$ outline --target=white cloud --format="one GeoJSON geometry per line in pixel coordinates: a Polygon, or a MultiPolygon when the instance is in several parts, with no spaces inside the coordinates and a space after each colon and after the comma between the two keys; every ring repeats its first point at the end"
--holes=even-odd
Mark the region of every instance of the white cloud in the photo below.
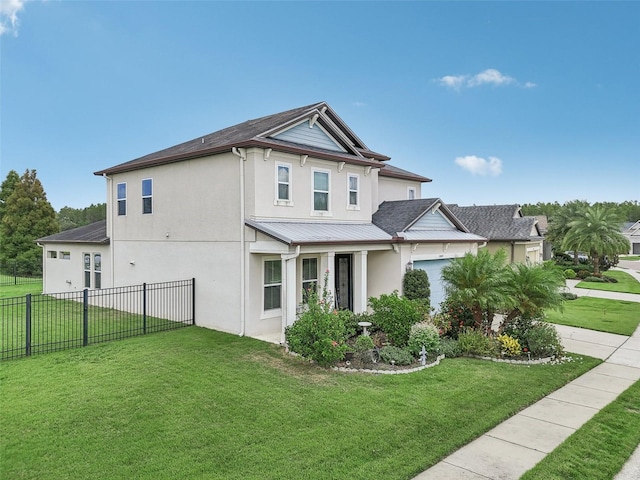
{"type": "Polygon", "coordinates": [[[17,36],[19,23],[18,14],[23,8],[26,0],[0,0],[0,35],[7,33],[13,33],[14,36],[17,36]]]}
{"type": "Polygon", "coordinates": [[[455,158],[455,163],[464,169],[470,172],[474,175],[486,175],[497,176],[501,174],[502,170],[502,160],[496,157],[489,157],[488,160],[474,155],[469,156],[459,157],[455,158]]]}
{"type": "Polygon", "coordinates": [[[439,85],[455,90],[459,90],[462,88],[472,88],[487,85],[499,86],[514,85],[524,88],[533,88],[537,85],[532,82],[519,83],[515,78],[503,74],[499,71],[495,69],[487,69],[474,75],[446,75],[435,80],[439,85]]]}
{"type": "Polygon", "coordinates": [[[495,69],[488,69],[473,76],[466,84],[470,87],[479,86],[485,84],[492,84],[498,86],[512,84],[516,80],[511,77],[504,75],[499,71],[495,69]]]}
{"type": "Polygon", "coordinates": [[[458,76],[451,75],[447,75],[437,80],[442,85],[446,87],[458,90],[462,87],[467,77],[463,75],[456,75],[458,76]]]}

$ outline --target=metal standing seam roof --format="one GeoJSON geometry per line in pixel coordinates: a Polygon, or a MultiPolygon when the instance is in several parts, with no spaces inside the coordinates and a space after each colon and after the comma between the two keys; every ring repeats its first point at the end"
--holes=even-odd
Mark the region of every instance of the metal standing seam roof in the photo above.
{"type": "Polygon", "coordinates": [[[82,243],[105,244],[109,244],[110,240],[106,234],[106,220],[102,220],[91,224],[64,231],[59,233],[43,237],[36,240],[39,243],[82,243]]]}
{"type": "Polygon", "coordinates": [[[307,244],[357,243],[384,243],[393,241],[393,237],[371,223],[348,223],[312,222],[290,222],[245,220],[246,225],[288,245],[307,244]]]}

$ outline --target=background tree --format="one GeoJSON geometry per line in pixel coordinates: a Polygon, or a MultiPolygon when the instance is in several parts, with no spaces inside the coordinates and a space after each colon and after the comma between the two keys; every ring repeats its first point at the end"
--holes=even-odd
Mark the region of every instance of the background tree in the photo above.
{"type": "Polygon", "coordinates": [[[20,180],[20,176],[14,169],[8,172],[7,176],[0,186],[0,222],[1,222],[6,207],[6,203],[9,197],[13,191],[16,185],[20,180]]]}
{"type": "Polygon", "coordinates": [[[60,226],[61,231],[63,231],[82,226],[106,219],[106,203],[100,203],[98,204],[92,204],[88,207],[82,209],[78,209],[66,206],[60,209],[57,215],[57,219],[60,226]]]}
{"type": "Polygon", "coordinates": [[[631,247],[627,238],[621,232],[622,220],[617,213],[600,205],[596,205],[588,207],[583,211],[572,221],[568,223],[569,230],[564,238],[563,247],[581,250],[589,253],[589,257],[593,265],[593,273],[597,275],[600,271],[600,260],[605,255],[613,256],[622,253],[627,253],[631,247]]]}
{"type": "Polygon", "coordinates": [[[13,267],[14,261],[19,275],[33,275],[42,273],[42,249],[36,245],[35,239],[58,232],[59,228],[54,209],[48,201],[43,187],[36,175],[36,170],[27,170],[14,185],[13,190],[5,201],[3,216],[0,225],[0,268],[6,270],[13,267]]]}

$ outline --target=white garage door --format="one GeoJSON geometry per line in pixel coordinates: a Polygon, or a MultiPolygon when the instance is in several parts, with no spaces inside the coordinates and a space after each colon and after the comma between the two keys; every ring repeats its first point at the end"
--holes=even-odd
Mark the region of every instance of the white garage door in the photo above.
{"type": "Polygon", "coordinates": [[[430,283],[431,295],[430,301],[431,303],[431,307],[435,308],[436,312],[440,310],[440,304],[445,298],[445,294],[444,283],[441,278],[441,271],[443,267],[449,264],[450,259],[439,259],[435,260],[414,261],[414,269],[420,269],[426,271],[430,283]]]}

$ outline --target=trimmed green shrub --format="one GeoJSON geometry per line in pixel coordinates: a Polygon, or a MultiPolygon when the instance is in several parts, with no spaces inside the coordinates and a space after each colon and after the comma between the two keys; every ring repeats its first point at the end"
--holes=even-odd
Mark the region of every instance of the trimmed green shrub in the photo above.
{"type": "Polygon", "coordinates": [[[578,298],[577,294],[570,292],[561,292],[560,295],[566,300],[574,300],[578,298]]]}
{"type": "Polygon", "coordinates": [[[604,283],[607,282],[603,279],[599,277],[593,276],[588,276],[582,280],[586,282],[600,283],[604,283]]]}
{"type": "Polygon", "coordinates": [[[429,306],[430,293],[430,284],[427,273],[423,270],[419,269],[414,269],[406,272],[403,278],[403,291],[405,297],[411,300],[419,300],[429,306]]]}
{"type": "Polygon", "coordinates": [[[410,352],[406,349],[401,348],[393,346],[384,346],[380,351],[380,360],[385,363],[399,365],[409,365],[413,363],[414,359],[410,352]]]}
{"type": "Polygon", "coordinates": [[[408,349],[414,356],[418,356],[423,346],[427,352],[431,353],[439,351],[440,339],[438,329],[432,324],[423,322],[411,326],[408,343],[408,349]]]}
{"type": "Polygon", "coordinates": [[[441,339],[440,348],[438,353],[443,354],[448,358],[452,358],[460,356],[462,353],[457,340],[452,338],[445,338],[447,337],[441,339]]]}
{"type": "Polygon", "coordinates": [[[373,340],[369,335],[360,335],[356,340],[354,347],[355,352],[363,352],[371,350],[375,347],[373,340]]]}
{"type": "Polygon", "coordinates": [[[406,346],[409,338],[411,326],[422,321],[424,315],[423,310],[419,302],[398,296],[398,292],[395,291],[391,294],[383,294],[379,298],[371,297],[368,302],[373,311],[373,323],[385,333],[392,344],[396,346],[406,346]]]}
{"type": "Polygon", "coordinates": [[[495,341],[478,330],[469,329],[465,329],[458,334],[458,345],[462,354],[470,355],[491,356],[496,356],[497,352],[497,347],[495,341]]]}
{"type": "Polygon", "coordinates": [[[536,357],[546,357],[563,354],[563,348],[559,334],[553,325],[543,322],[538,322],[525,334],[525,339],[526,347],[531,354],[536,357]]]}
{"type": "Polygon", "coordinates": [[[574,269],[567,269],[562,273],[564,273],[564,277],[567,279],[575,279],[577,275],[574,269]]]}

